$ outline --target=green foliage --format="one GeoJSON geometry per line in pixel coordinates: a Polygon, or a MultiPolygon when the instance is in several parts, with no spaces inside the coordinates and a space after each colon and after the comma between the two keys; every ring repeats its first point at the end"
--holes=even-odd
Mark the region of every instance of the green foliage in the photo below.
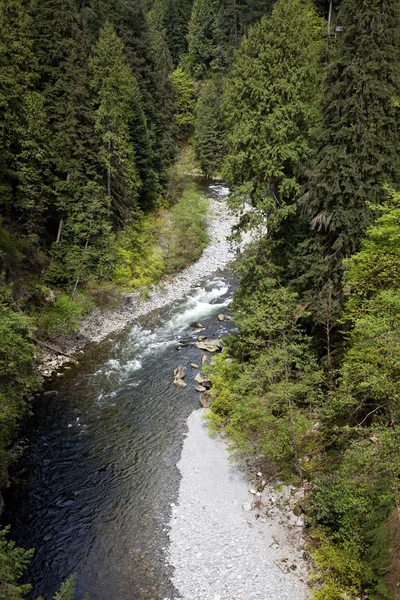
{"type": "Polygon", "coordinates": [[[370,203],[380,203],[384,197],[383,184],[398,182],[400,173],[399,152],[400,30],[400,7],[397,0],[375,0],[367,4],[360,0],[345,0],[340,8],[338,20],[341,29],[331,52],[322,108],[322,122],[316,137],[316,158],[307,193],[303,198],[304,209],[310,219],[313,228],[321,233],[326,255],[331,255],[333,264],[330,268],[340,269],[342,259],[358,251],[360,238],[371,220],[370,203]]]}
{"type": "Polygon", "coordinates": [[[208,242],[208,233],[207,229],[209,205],[208,201],[194,189],[194,184],[187,187],[181,199],[173,207],[170,212],[170,224],[167,228],[163,236],[165,269],[165,273],[169,275],[173,274],[200,258],[208,242]]]}
{"type": "Polygon", "coordinates": [[[80,320],[83,314],[88,311],[91,307],[86,300],[79,301],[79,299],[75,300],[63,293],[57,293],[55,300],[49,308],[41,312],[38,321],[39,332],[49,338],[55,338],[78,331],[80,320]]]}
{"type": "Polygon", "coordinates": [[[139,222],[134,222],[129,226],[117,237],[115,250],[116,256],[116,264],[113,275],[113,280],[124,287],[130,289],[141,288],[157,282],[161,277],[163,273],[164,267],[161,250],[158,249],[156,245],[158,241],[159,226],[153,217],[142,218],[139,222]]]}
{"type": "Polygon", "coordinates": [[[15,542],[8,540],[9,527],[0,529],[0,595],[8,600],[23,600],[26,594],[30,591],[32,586],[28,584],[20,585],[18,581],[31,559],[34,551],[32,550],[26,550],[16,547],[15,542]]]}
{"type": "Polygon", "coordinates": [[[368,229],[360,251],[344,263],[348,269],[346,276],[346,283],[351,293],[347,306],[347,315],[355,318],[364,314],[370,300],[381,290],[391,288],[397,290],[400,286],[400,273],[399,269],[400,259],[400,197],[398,193],[390,192],[385,203],[374,207],[378,215],[373,225],[368,229]]]}
{"type": "Polygon", "coordinates": [[[101,137],[100,155],[105,174],[106,184],[106,189],[109,205],[117,220],[122,222],[130,217],[134,209],[140,185],[135,159],[135,152],[130,140],[129,122],[131,117],[132,99],[140,94],[136,80],[131,71],[124,53],[124,46],[111,23],[107,22],[102,28],[90,64],[92,75],[91,85],[97,96],[97,107],[95,113],[95,128],[101,137]]]}
{"type": "Polygon", "coordinates": [[[249,197],[256,211],[252,216],[252,226],[257,218],[263,225],[268,217],[268,235],[275,233],[279,223],[290,214],[285,206],[292,204],[300,192],[301,186],[299,163],[310,156],[310,133],[317,120],[321,73],[320,61],[322,49],[321,23],[310,3],[299,0],[279,0],[275,5],[270,17],[261,19],[260,24],[253,26],[243,40],[234,62],[231,76],[226,82],[223,104],[227,134],[226,138],[228,153],[224,170],[229,182],[241,186],[238,196],[242,202],[249,197]]]}
{"type": "Polygon", "coordinates": [[[195,78],[202,78],[216,55],[217,44],[216,37],[217,32],[216,27],[216,19],[214,3],[212,0],[194,0],[191,16],[188,28],[188,52],[190,56],[191,71],[195,78]]]}
{"type": "Polygon", "coordinates": [[[8,448],[12,441],[19,421],[26,413],[28,408],[27,401],[35,386],[35,379],[33,369],[34,348],[30,340],[30,331],[26,317],[19,315],[13,311],[12,304],[11,290],[3,285],[0,289],[0,333],[2,341],[0,349],[0,486],[7,482],[8,448]]]}
{"type": "Polygon", "coordinates": [[[400,466],[398,430],[380,429],[370,430],[371,437],[355,441],[345,453],[337,468],[317,479],[313,496],[312,516],[319,525],[329,532],[329,538],[316,553],[317,564],[327,581],[327,587],[315,598],[332,599],[337,597],[330,591],[336,587],[352,588],[351,592],[354,596],[362,586],[368,590],[368,597],[373,599],[390,598],[383,578],[390,568],[389,537],[386,523],[399,501],[398,475],[400,466]],[[348,560],[348,569],[344,568],[348,560]]]}
{"type": "Polygon", "coordinates": [[[187,35],[192,3],[191,0],[155,0],[152,5],[149,15],[151,21],[159,31],[165,31],[167,44],[171,54],[174,64],[177,65],[187,49],[187,35]]]}
{"type": "MultiPolygon", "coordinates": [[[[321,397],[320,389],[321,375],[310,349],[310,342],[296,324],[296,296],[289,290],[281,286],[270,276],[268,260],[263,262],[257,254],[251,272],[247,270],[247,276],[242,278],[240,289],[234,298],[233,314],[240,333],[229,338],[226,345],[229,353],[235,359],[231,362],[219,359],[213,363],[212,381],[215,398],[211,409],[217,417],[217,422],[226,423],[228,432],[242,449],[254,447],[283,468],[293,467],[301,473],[301,458],[307,451],[312,433],[312,420],[315,416],[321,397]]],[[[250,263],[246,260],[246,270],[250,263]]]]}
{"type": "Polygon", "coordinates": [[[53,596],[53,600],[73,600],[74,596],[76,580],[76,575],[73,575],[67,579],[61,586],[60,591],[53,596]]]}
{"type": "Polygon", "coordinates": [[[173,85],[175,96],[175,104],[176,108],[175,117],[180,135],[183,138],[187,137],[193,130],[195,122],[196,93],[194,85],[190,78],[181,68],[177,68],[170,76],[173,85]]]}
{"type": "Polygon", "coordinates": [[[210,80],[203,85],[197,108],[194,142],[195,150],[201,166],[202,171],[207,175],[217,174],[220,170],[225,152],[224,131],[221,110],[221,86],[215,80],[210,80]]]}
{"type": "Polygon", "coordinates": [[[325,537],[320,534],[319,544],[318,549],[314,551],[312,555],[319,573],[315,578],[320,585],[320,589],[315,590],[312,596],[313,600],[338,600],[353,599],[357,596],[362,585],[362,578],[363,566],[355,551],[342,548],[325,537]]]}

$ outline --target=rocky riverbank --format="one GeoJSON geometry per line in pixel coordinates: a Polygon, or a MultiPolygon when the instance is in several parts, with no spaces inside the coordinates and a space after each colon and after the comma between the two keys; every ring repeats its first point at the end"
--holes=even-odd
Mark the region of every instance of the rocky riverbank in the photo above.
{"type": "Polygon", "coordinates": [[[287,486],[277,489],[262,484],[262,473],[257,474],[259,485],[251,488],[237,466],[230,462],[226,443],[218,436],[211,436],[208,432],[203,408],[192,413],[188,421],[188,432],[178,466],[182,476],[177,506],[173,505],[170,526],[169,562],[174,568],[173,583],[182,600],[306,600],[309,596],[307,584],[307,565],[304,555],[304,517],[295,515],[293,511],[303,491],[287,486]]]}
{"type": "Polygon", "coordinates": [[[221,184],[210,185],[212,193],[210,198],[209,243],[200,259],[172,278],[163,281],[154,288],[144,300],[141,292],[125,294],[122,303],[118,308],[110,310],[95,309],[83,318],[78,334],[67,336],[56,345],[63,353],[57,352],[57,348],[38,346],[38,361],[40,373],[46,378],[71,362],[71,356],[79,359],[79,354],[87,344],[100,342],[112,334],[121,331],[135,319],[156,310],[160,310],[178,301],[184,296],[205,277],[216,271],[225,267],[235,258],[235,253],[228,239],[232,231],[233,226],[237,223],[237,217],[228,209],[227,200],[229,189],[221,184]]]}

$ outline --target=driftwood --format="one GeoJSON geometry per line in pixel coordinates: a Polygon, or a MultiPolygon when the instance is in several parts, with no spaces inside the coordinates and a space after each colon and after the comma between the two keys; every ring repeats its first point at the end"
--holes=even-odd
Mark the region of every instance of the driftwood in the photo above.
{"type": "Polygon", "coordinates": [[[32,336],[32,341],[36,344],[45,348],[55,353],[55,354],[59,354],[69,358],[72,362],[76,363],[77,361],[74,359],[67,353],[63,351],[57,347],[47,342],[38,339],[32,336]]]}

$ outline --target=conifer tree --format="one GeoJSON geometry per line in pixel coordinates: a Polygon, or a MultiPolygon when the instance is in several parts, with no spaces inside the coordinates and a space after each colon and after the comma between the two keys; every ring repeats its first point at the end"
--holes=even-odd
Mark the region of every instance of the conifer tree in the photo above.
{"type": "Polygon", "coordinates": [[[199,160],[203,172],[209,175],[217,173],[221,168],[225,150],[224,135],[224,131],[221,110],[221,86],[217,81],[211,80],[204,84],[201,93],[197,109],[195,133],[194,140],[196,153],[199,160]]]}
{"type": "Polygon", "coordinates": [[[129,125],[132,117],[132,98],[137,97],[138,93],[137,83],[127,63],[122,42],[110,22],[106,22],[102,29],[90,63],[92,74],[91,86],[96,94],[95,127],[101,138],[100,156],[104,172],[104,181],[110,209],[116,220],[121,224],[130,217],[135,209],[140,185],[140,181],[135,160],[135,153],[130,133],[129,125]]]}
{"type": "Polygon", "coordinates": [[[156,0],[151,8],[149,15],[150,20],[159,32],[165,31],[165,37],[174,65],[178,65],[181,58],[187,51],[187,36],[192,4],[192,0],[156,0]]]}
{"type": "Polygon", "coordinates": [[[47,158],[46,149],[46,116],[41,96],[35,90],[38,74],[38,66],[33,50],[33,41],[31,31],[31,21],[22,0],[0,1],[0,77],[2,83],[0,93],[0,171],[1,213],[5,218],[18,220],[20,225],[24,225],[27,233],[37,232],[40,218],[45,208],[46,201],[45,180],[47,158]]]}
{"type": "Polygon", "coordinates": [[[175,97],[175,117],[180,136],[183,138],[187,138],[190,133],[192,133],[195,121],[196,93],[193,83],[188,75],[180,68],[176,68],[171,75],[171,80],[173,84],[175,97]]]}
{"type": "Polygon", "coordinates": [[[338,20],[340,26],[336,46],[331,56],[322,109],[323,120],[317,138],[317,155],[308,190],[302,201],[307,216],[311,219],[312,227],[321,233],[326,255],[334,256],[332,260],[338,265],[343,257],[351,255],[358,249],[361,237],[371,218],[368,202],[380,202],[384,195],[383,184],[399,182],[400,172],[400,5],[397,0],[374,0],[368,3],[361,0],[345,0],[340,10],[338,20]]]}
{"type": "Polygon", "coordinates": [[[310,131],[318,116],[318,102],[321,74],[320,59],[322,47],[321,24],[311,4],[300,0],[278,0],[270,17],[261,19],[260,24],[253,26],[242,43],[233,66],[232,74],[225,86],[223,105],[227,134],[227,144],[228,154],[225,166],[225,174],[232,184],[243,186],[240,191],[249,195],[256,212],[246,217],[257,220],[268,227],[269,236],[276,232],[282,219],[295,210],[295,201],[301,190],[301,176],[299,166],[310,154],[310,131]]]}
{"type": "Polygon", "coordinates": [[[188,51],[190,56],[192,72],[195,77],[202,78],[205,74],[216,54],[217,46],[216,36],[217,32],[216,27],[216,14],[214,8],[214,4],[212,0],[194,0],[191,16],[188,29],[188,51]]]}

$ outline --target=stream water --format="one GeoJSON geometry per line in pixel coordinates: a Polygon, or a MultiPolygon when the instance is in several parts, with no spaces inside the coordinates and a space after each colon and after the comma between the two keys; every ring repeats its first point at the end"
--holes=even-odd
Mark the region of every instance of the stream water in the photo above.
{"type": "Polygon", "coordinates": [[[91,600],[157,600],[176,597],[169,581],[170,573],[165,557],[170,506],[176,499],[180,476],[175,465],[179,459],[187,417],[199,404],[199,395],[195,390],[193,362],[200,364],[202,353],[194,344],[197,335],[201,334],[211,338],[226,334],[232,326],[229,321],[219,322],[216,314],[227,312],[232,292],[232,277],[228,271],[212,274],[175,306],[137,321],[125,332],[87,350],[80,365],[72,367],[61,377],[52,379],[51,390],[35,401],[34,414],[26,425],[26,435],[32,451],[20,461],[15,477],[20,482],[11,488],[6,497],[5,522],[11,524],[12,537],[23,547],[34,547],[36,551],[26,576],[33,585],[32,599],[40,594],[48,600],[71,573],[77,573],[77,599],[87,594],[91,600]],[[173,369],[179,365],[185,366],[188,388],[179,390],[172,382],[173,369]],[[201,321],[206,330],[199,332],[189,326],[194,321],[201,321]],[[185,338],[186,346],[177,351],[180,338],[185,338]]]}

